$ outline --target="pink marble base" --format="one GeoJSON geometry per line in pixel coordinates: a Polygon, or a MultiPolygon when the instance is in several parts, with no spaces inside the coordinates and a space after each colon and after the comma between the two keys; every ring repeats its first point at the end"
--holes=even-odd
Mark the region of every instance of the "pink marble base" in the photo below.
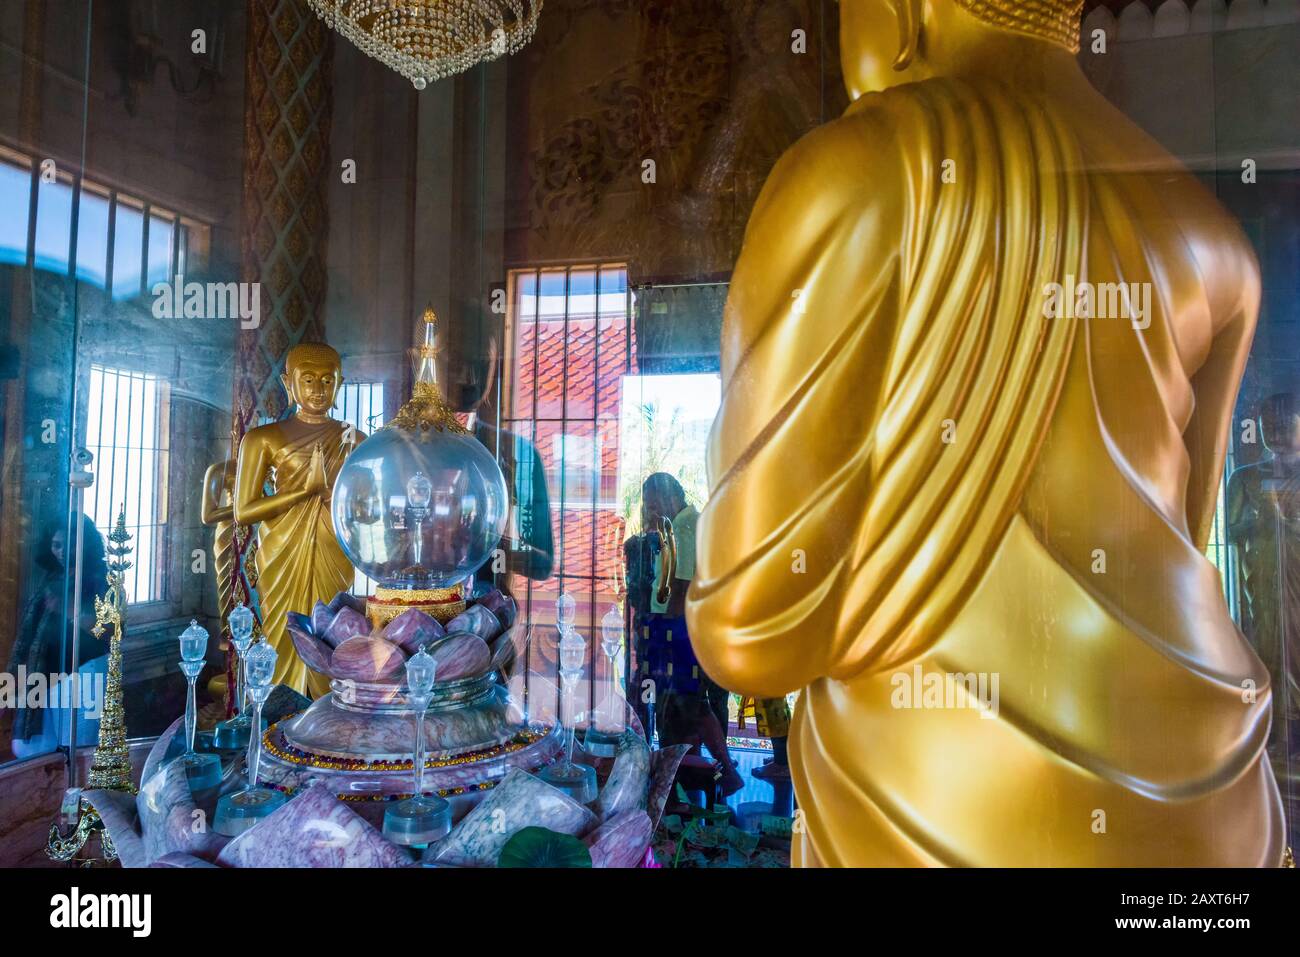
{"type": "MultiPolygon", "coordinates": [[[[283,750],[286,743],[277,729],[269,729],[267,738],[270,748],[264,748],[260,780],[263,785],[276,787],[293,793],[310,783],[319,783],[347,802],[352,809],[373,824],[380,825],[387,800],[408,796],[414,788],[409,752],[401,766],[328,767],[328,760],[293,755],[298,762],[316,761],[315,767],[309,763],[296,763],[283,753],[278,755],[271,748],[283,750]]],[[[437,766],[426,765],[424,789],[426,793],[436,793],[450,802],[454,822],[463,817],[513,769],[535,770],[555,760],[562,750],[563,738],[558,727],[515,728],[515,734],[525,734],[530,740],[505,744],[477,754],[472,752],[450,759],[430,759],[430,763],[449,760],[456,762],[437,766]]]]}

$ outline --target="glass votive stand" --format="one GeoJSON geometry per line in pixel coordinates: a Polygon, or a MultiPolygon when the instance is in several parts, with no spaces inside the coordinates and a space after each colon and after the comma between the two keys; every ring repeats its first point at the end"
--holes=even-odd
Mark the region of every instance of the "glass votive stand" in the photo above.
{"type": "Polygon", "coordinates": [[[565,793],[580,804],[589,804],[596,799],[598,792],[596,769],[591,765],[573,763],[570,758],[542,768],[536,775],[539,779],[565,793]]]}
{"type": "Polygon", "coordinates": [[[595,767],[584,764],[575,764],[572,759],[576,738],[577,717],[574,713],[574,689],[581,675],[586,651],[586,643],[573,627],[575,604],[571,596],[563,593],[557,602],[557,626],[561,636],[559,648],[563,701],[561,723],[565,730],[566,741],[563,759],[541,769],[535,774],[539,779],[565,793],[582,805],[596,800],[598,789],[595,767]]]}
{"type": "MultiPolygon", "coordinates": [[[[227,751],[245,749],[248,745],[253,722],[247,710],[246,677],[246,666],[245,657],[252,641],[254,618],[251,611],[242,603],[230,612],[228,619],[232,645],[237,656],[236,716],[216,724],[214,736],[214,748],[227,751]]],[[[265,729],[264,723],[259,729],[258,737],[265,729]]]]}
{"type": "MultiPolygon", "coordinates": [[[[221,797],[218,801],[213,829],[219,834],[234,837],[251,827],[286,803],[287,799],[283,792],[257,786],[261,744],[261,734],[250,737],[248,749],[248,786],[242,790],[221,797]]],[[[277,656],[275,649],[265,640],[251,647],[245,658],[248,692],[253,708],[251,727],[260,727],[262,707],[273,689],[273,678],[277,656]]]]}
{"type": "Polygon", "coordinates": [[[385,810],[382,831],[385,838],[401,846],[422,847],[441,839],[451,831],[451,808],[449,802],[435,795],[424,795],[423,790],[426,758],[424,716],[430,702],[436,673],[436,662],[423,648],[408,660],[406,667],[408,697],[412,710],[415,728],[415,748],[413,754],[414,788],[412,796],[392,804],[385,810]]]}
{"type": "Polygon", "coordinates": [[[196,794],[214,790],[220,786],[222,778],[222,767],[220,757],[214,754],[196,752],[194,747],[197,727],[196,680],[203,669],[209,635],[194,619],[180,637],[181,656],[180,667],[187,680],[187,701],[185,719],[185,752],[173,760],[185,768],[190,791],[196,794]]]}
{"type": "Polygon", "coordinates": [[[594,716],[583,738],[583,747],[586,752],[596,757],[612,757],[616,755],[619,741],[626,727],[626,703],[619,691],[618,673],[616,657],[623,644],[623,619],[616,605],[611,605],[602,619],[601,626],[601,649],[608,662],[608,695],[606,699],[608,714],[594,716]],[[604,718],[604,725],[599,724],[604,718]]]}

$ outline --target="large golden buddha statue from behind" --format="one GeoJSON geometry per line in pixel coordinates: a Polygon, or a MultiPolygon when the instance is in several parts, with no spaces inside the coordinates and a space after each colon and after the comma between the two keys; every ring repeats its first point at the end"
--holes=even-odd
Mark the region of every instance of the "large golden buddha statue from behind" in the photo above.
{"type": "Polygon", "coordinates": [[[804,819],[794,858],[803,865],[1272,866],[1283,857],[1280,799],[1264,753],[1271,707],[1268,674],[1228,617],[1217,572],[1203,554],[1220,484],[1233,404],[1255,325],[1260,289],[1256,262],[1240,230],[1189,173],[1091,88],[1076,63],[1079,0],[842,0],[842,62],[853,102],[843,117],[806,136],[777,164],[753,213],[727,305],[722,344],[724,401],[709,444],[713,494],[699,526],[697,573],[687,609],[692,639],[705,670],[731,691],[769,697],[803,689],[791,735],[792,770],[804,819]]]}
{"type": "Polygon", "coordinates": [[[289,350],[281,382],[297,410],[288,419],[254,428],[245,435],[239,447],[233,517],[240,525],[258,525],[259,592],[263,633],[279,652],[274,680],[315,697],[328,692],[328,680],[306,666],[299,657],[287,631],[286,612],[309,614],[317,601],[328,601],[353,582],[353,568],[335,538],[330,509],[331,492],[347,454],[366,436],[329,415],[342,380],[340,356],[326,344],[303,343],[289,350]]]}

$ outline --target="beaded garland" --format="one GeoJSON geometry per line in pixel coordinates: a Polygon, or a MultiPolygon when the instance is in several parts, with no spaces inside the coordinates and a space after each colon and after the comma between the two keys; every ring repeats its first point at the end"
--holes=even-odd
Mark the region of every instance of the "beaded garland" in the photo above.
{"type": "MultiPolygon", "coordinates": [[[[344,802],[360,803],[398,801],[414,796],[413,794],[336,794],[337,799],[344,802]]],[[[438,789],[431,793],[443,798],[459,796],[474,792],[484,792],[494,789],[500,781],[486,781],[475,784],[452,788],[438,789]]],[[[298,789],[281,784],[263,782],[262,786],[292,796],[298,789]]],[[[532,772],[544,765],[527,769],[532,772]]]]}
{"type": "MultiPolygon", "coordinates": [[[[305,752],[286,744],[282,747],[278,746],[273,737],[279,726],[278,722],[267,729],[263,736],[262,747],[267,753],[280,760],[297,766],[328,770],[346,771],[399,772],[413,770],[414,764],[413,760],[368,762],[357,759],[326,758],[305,752]]],[[[549,728],[524,730],[517,733],[507,742],[477,751],[470,752],[450,758],[426,761],[425,768],[442,768],[474,763],[504,754],[514,753],[540,740],[550,732],[549,728]]]]}

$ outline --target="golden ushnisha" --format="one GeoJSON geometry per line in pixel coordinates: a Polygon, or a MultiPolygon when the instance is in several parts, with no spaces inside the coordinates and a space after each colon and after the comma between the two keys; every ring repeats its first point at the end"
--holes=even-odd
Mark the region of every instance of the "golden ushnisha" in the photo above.
{"type": "Polygon", "coordinates": [[[1051,41],[1065,47],[1075,54],[1079,49],[1079,23],[1084,0],[956,0],[961,6],[980,19],[1000,27],[1051,41]]]}

